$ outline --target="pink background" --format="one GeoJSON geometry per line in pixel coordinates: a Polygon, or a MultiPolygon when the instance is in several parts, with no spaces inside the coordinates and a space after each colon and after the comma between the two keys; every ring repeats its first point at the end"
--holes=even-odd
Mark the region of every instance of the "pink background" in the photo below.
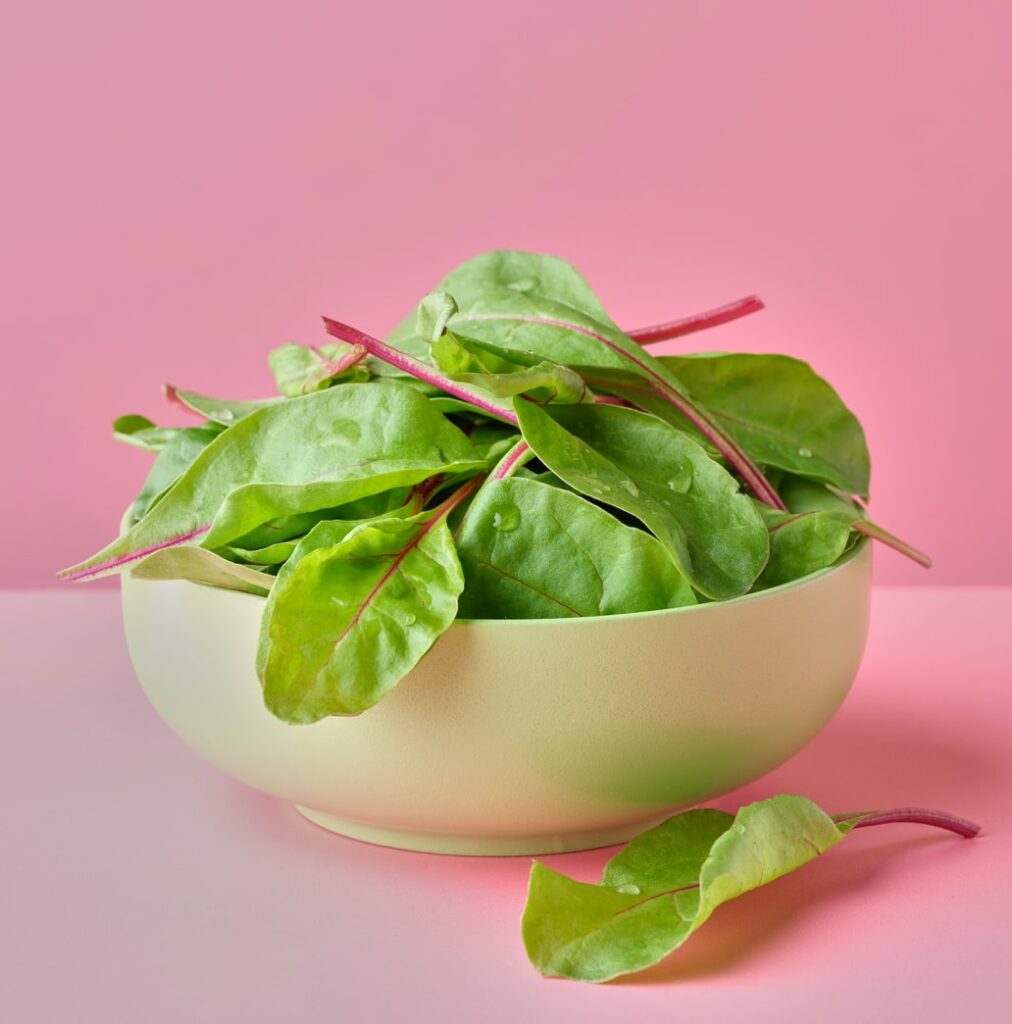
{"type": "Polygon", "coordinates": [[[145,455],[113,444],[107,424],[130,410],[172,422],[158,394],[163,380],[234,398],[268,392],[267,351],[286,340],[316,341],[323,312],[383,333],[452,263],[493,246],[533,248],[568,256],[584,270],[621,323],[636,327],[758,291],[771,309],[691,344],[788,352],[808,359],[836,384],[867,426],[875,461],[873,513],[879,521],[936,556],[932,574],[883,552],[878,571],[883,582],[992,583],[1012,581],[1005,415],[1011,359],[1007,314],[1012,165],[1009,125],[1011,7],[1005,3],[588,3],[425,4],[43,2],[5,5],[0,26],[0,104],[4,109],[3,305],[4,585],[49,585],[52,571],[89,553],[109,538],[144,474],[145,455]]]}

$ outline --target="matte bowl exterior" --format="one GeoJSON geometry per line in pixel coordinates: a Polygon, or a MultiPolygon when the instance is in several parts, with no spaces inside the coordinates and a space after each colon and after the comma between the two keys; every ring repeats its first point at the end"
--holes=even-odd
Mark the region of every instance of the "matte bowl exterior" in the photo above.
{"type": "Polygon", "coordinates": [[[137,675],[160,716],[194,750],[235,778],[295,804],[310,820],[344,834],[402,848],[465,854],[531,854],[588,848],[622,840],[678,808],[698,803],[759,777],[801,749],[832,717],[853,683],[863,653],[870,611],[871,546],[864,542],[845,563],[804,580],[728,602],[664,611],[583,619],[462,621],[454,624],[413,671],[375,707],[358,717],[326,719],[311,725],[287,725],[266,711],[253,665],[264,598],[178,581],[122,580],[125,633],[137,675]]]}

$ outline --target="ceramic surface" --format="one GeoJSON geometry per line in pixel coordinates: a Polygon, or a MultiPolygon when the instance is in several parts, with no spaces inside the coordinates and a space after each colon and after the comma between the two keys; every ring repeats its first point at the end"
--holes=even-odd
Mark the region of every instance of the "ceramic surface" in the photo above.
{"type": "Polygon", "coordinates": [[[682,609],[589,619],[463,621],[455,623],[414,670],[375,707],[357,718],[329,718],[311,725],[287,725],[264,708],[253,665],[264,598],[182,582],[122,580],[125,631],[137,676],[161,717],[195,751],[237,779],[298,806],[311,821],[353,837],[409,849],[466,854],[530,854],[582,849],[619,841],[678,808],[704,801],[763,775],[802,748],[834,714],[853,683],[865,646],[870,599],[871,550],[866,542],[843,564],[802,581],[736,600],[682,609]]]}

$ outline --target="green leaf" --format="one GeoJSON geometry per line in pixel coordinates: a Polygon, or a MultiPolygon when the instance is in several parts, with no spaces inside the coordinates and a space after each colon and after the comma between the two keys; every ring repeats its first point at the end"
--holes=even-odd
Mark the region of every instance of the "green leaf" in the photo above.
{"type": "Polygon", "coordinates": [[[655,416],[684,432],[688,432],[707,452],[711,458],[726,461],[711,440],[695,429],[678,409],[659,394],[649,381],[644,379],[643,375],[629,370],[612,367],[576,366],[574,370],[594,392],[621,398],[643,411],[655,416]]]}
{"type": "Polygon", "coordinates": [[[288,560],[308,533],[319,523],[328,520],[342,521],[351,524],[375,518],[393,515],[406,516],[421,510],[408,504],[411,488],[401,487],[366,497],[337,507],[278,517],[262,524],[222,549],[229,558],[243,562],[261,565],[278,565],[288,560]]]}
{"type": "Polygon", "coordinates": [[[419,337],[430,344],[435,344],[444,334],[448,320],[457,312],[458,307],[453,297],[446,293],[437,291],[425,296],[420,302],[416,311],[416,332],[419,337]]]}
{"type": "Polygon", "coordinates": [[[604,615],[695,605],[695,595],[657,540],[643,531],[625,526],[604,510],[572,492],[524,478],[485,481],[466,514],[456,542],[466,582],[459,613],[464,618],[542,618],[604,615]]]}
{"type": "Polygon", "coordinates": [[[410,518],[385,518],[359,524],[324,522],[315,526],[280,572],[265,609],[256,666],[263,685],[266,705],[275,716],[292,723],[309,723],[331,715],[356,715],[373,706],[413,667],[454,620],[464,578],[446,520],[449,506],[410,518]]]}
{"type": "Polygon", "coordinates": [[[149,510],[158,503],[167,491],[195,460],[223,431],[219,424],[209,423],[202,426],[176,429],[161,449],[149,471],[141,491],[131,509],[131,520],[140,520],[149,510]]]}
{"type": "Polygon", "coordinates": [[[254,400],[226,400],[179,389],[172,386],[166,386],[166,392],[170,399],[185,406],[208,420],[228,427],[263,408],[279,403],[283,399],[273,398],[254,400]]]}
{"type": "Polygon", "coordinates": [[[183,543],[198,543],[211,549],[223,547],[273,518],[333,507],[400,487],[411,486],[439,473],[462,473],[481,470],[484,463],[464,436],[412,387],[390,381],[345,385],[260,409],[217,436],[137,525],[91,558],[60,574],[73,579],[91,578],[117,571],[157,549],[183,543]]]}
{"type": "Polygon", "coordinates": [[[511,363],[478,347],[472,347],[448,331],[431,345],[431,354],[436,364],[452,380],[476,386],[497,397],[512,397],[527,393],[533,400],[543,403],[555,401],[563,403],[580,402],[588,397],[588,389],[580,376],[565,366],[543,360],[530,365],[511,363]]]}
{"type": "MultiPolygon", "coordinates": [[[[437,287],[439,292],[450,294],[463,314],[484,311],[478,302],[492,292],[502,299],[495,307],[500,312],[513,296],[520,300],[519,312],[528,312],[546,300],[555,303],[556,312],[562,307],[595,323],[611,324],[610,318],[583,277],[566,261],[553,257],[531,253],[502,250],[479,256],[460,265],[448,274],[437,287]]],[[[387,343],[420,359],[427,358],[429,339],[418,334],[418,309],[410,313],[386,339],[387,343]]],[[[475,320],[473,330],[457,331],[451,322],[458,322],[460,317],[450,316],[447,322],[453,331],[497,343],[504,342],[506,347],[542,351],[538,346],[523,344],[518,338],[519,324],[486,326],[475,320]]],[[[566,364],[588,360],[569,359],[559,354],[565,347],[571,332],[563,332],[555,336],[555,341],[562,344],[554,352],[542,352],[542,356],[566,364]]],[[[606,365],[623,365],[598,351],[590,363],[604,358],[606,365]]],[[[538,338],[544,342],[546,335],[538,331],[538,338]]]]}
{"type": "Polygon", "coordinates": [[[787,356],[737,353],[693,356],[664,356],[659,361],[677,375],[688,391],[757,462],[832,485],[844,491],[868,497],[871,460],[861,425],[833,388],[805,362],[787,356]]]}
{"type": "MultiPolygon", "coordinates": [[[[496,346],[538,353],[545,359],[560,364],[624,368],[642,376],[664,400],[679,410],[729,461],[758,499],[779,508],[781,502],[760,470],[728,432],[713,420],[707,411],[691,398],[685,387],[668,366],[651,355],[616,326],[581,275],[566,261],[538,254],[515,252],[494,252],[467,262],[448,275],[439,287],[455,298],[460,311],[448,319],[447,329],[459,337],[477,339],[496,346]]],[[[420,342],[402,323],[387,343],[417,348],[420,342]]]]}
{"type": "MultiPolygon", "coordinates": [[[[292,555],[305,534],[290,539],[256,548],[245,547],[237,544],[224,546],[222,550],[228,559],[247,564],[269,566],[279,565],[287,561],[292,555]]],[[[183,550],[181,549],[165,549],[169,550],[183,550]]],[[[207,550],[202,548],[197,550],[207,550]]]]}
{"type": "Polygon", "coordinates": [[[708,809],[686,811],[631,841],[607,866],[598,886],[572,881],[536,861],[532,868],[527,902],[522,921],[523,941],[532,964],[543,974],[599,983],[655,964],[686,941],[721,904],[787,874],[839,843],[856,821],[836,823],[811,801],[799,796],[783,795],[746,806],[735,816],[708,809]]]}
{"type": "Polygon", "coordinates": [[[545,466],[578,492],[638,517],[664,546],[677,567],[695,588],[710,598],[727,598],[746,593],[766,563],[769,547],[767,530],[749,498],[739,492],[737,482],[686,434],[645,413],[616,406],[580,405],[541,407],[519,401],[517,410],[525,439],[545,466]]]}
{"type": "Polygon", "coordinates": [[[238,565],[206,549],[189,545],[158,550],[134,565],[131,575],[137,578],[149,580],[186,580],[226,589],[230,589],[263,596],[268,594],[274,582],[274,576],[256,570],[247,565],[238,565]]]}
{"type": "Polygon", "coordinates": [[[141,415],[132,414],[118,417],[113,423],[113,434],[115,439],[143,450],[154,452],[161,451],[177,432],[179,428],[158,427],[153,421],[141,415]]]}
{"type": "Polygon", "coordinates": [[[361,381],[368,378],[370,372],[363,363],[365,352],[347,344],[338,342],[309,347],[292,343],[281,346],[270,353],[269,364],[279,392],[286,397],[295,397],[327,388],[338,380],[349,379],[361,381]]]}
{"type": "Polygon", "coordinates": [[[757,510],[766,522],[770,536],[770,558],[757,583],[757,588],[767,588],[796,580],[834,564],[849,549],[854,533],[851,525],[863,516],[863,511],[851,500],[830,490],[823,485],[803,478],[786,475],[780,485],[780,493],[788,507],[787,513],[756,504],[757,510]]]}

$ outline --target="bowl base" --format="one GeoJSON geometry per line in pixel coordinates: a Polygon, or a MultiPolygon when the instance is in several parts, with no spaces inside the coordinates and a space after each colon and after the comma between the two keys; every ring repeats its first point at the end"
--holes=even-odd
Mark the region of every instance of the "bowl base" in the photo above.
{"type": "Polygon", "coordinates": [[[616,827],[583,832],[518,835],[477,835],[430,832],[390,828],[342,818],[296,804],[297,811],[313,824],[343,836],[377,845],[416,852],[470,856],[528,856],[575,852],[610,846],[623,842],[663,821],[667,815],[629,823],[616,827]]]}

